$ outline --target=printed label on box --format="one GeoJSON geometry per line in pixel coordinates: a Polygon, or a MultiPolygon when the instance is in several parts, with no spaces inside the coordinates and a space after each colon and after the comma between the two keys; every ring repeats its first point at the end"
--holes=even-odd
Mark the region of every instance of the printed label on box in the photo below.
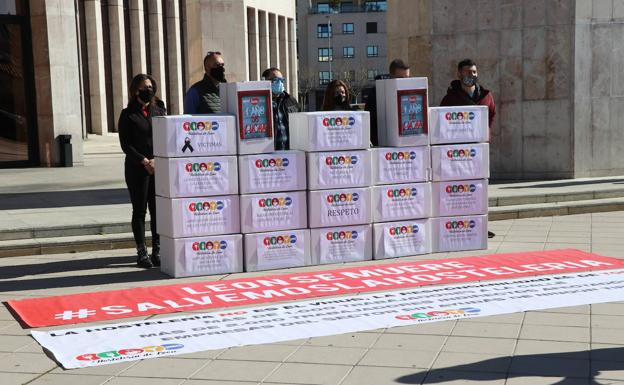
{"type": "Polygon", "coordinates": [[[392,225],[384,226],[383,231],[384,252],[386,256],[403,256],[417,254],[422,254],[428,251],[425,242],[424,226],[417,224],[406,224],[404,225],[392,225]]]}
{"type": "Polygon", "coordinates": [[[179,153],[185,154],[189,156],[193,155],[195,156],[203,154],[213,153],[227,148],[228,144],[226,131],[233,128],[227,127],[226,120],[213,117],[205,117],[200,120],[189,118],[182,121],[181,125],[176,128],[175,143],[175,147],[179,153]]]}
{"type": "Polygon", "coordinates": [[[357,192],[345,192],[341,193],[329,193],[321,195],[322,199],[320,208],[321,212],[320,220],[322,227],[328,227],[335,225],[344,224],[345,222],[352,223],[364,223],[367,216],[365,211],[368,204],[366,200],[366,196],[357,192]]]}
{"type": "Polygon", "coordinates": [[[381,196],[382,214],[383,218],[419,218],[424,217],[425,211],[425,201],[424,186],[420,186],[398,187],[388,186],[381,196]]]}
{"type": "Polygon", "coordinates": [[[473,177],[480,177],[485,174],[483,169],[483,158],[484,156],[482,148],[473,147],[468,145],[464,148],[460,148],[448,149],[444,155],[444,153],[440,154],[442,158],[441,163],[441,174],[446,178],[465,179],[473,177]]]}
{"type": "Polygon", "coordinates": [[[305,252],[304,247],[305,239],[301,239],[294,233],[290,234],[286,233],[283,235],[258,237],[256,241],[257,257],[257,266],[259,270],[278,268],[286,266],[301,266],[305,264],[305,252]]]}
{"type": "Polygon", "coordinates": [[[475,181],[467,182],[449,182],[440,185],[439,194],[440,207],[439,208],[441,216],[451,215],[474,214],[481,214],[487,212],[487,207],[483,207],[483,194],[486,194],[483,182],[475,181]]]}
{"type": "Polygon", "coordinates": [[[188,235],[192,234],[213,233],[225,232],[229,223],[228,214],[230,201],[228,200],[205,198],[197,198],[194,200],[184,200],[185,204],[183,214],[183,221],[184,233],[188,235]]]}
{"type": "Polygon", "coordinates": [[[184,266],[187,273],[215,273],[227,271],[232,271],[232,262],[235,258],[234,249],[227,240],[221,240],[216,236],[212,239],[206,239],[205,241],[185,242],[184,266]]]}
{"type": "Polygon", "coordinates": [[[424,152],[411,150],[401,151],[398,149],[388,149],[388,151],[377,151],[378,160],[377,158],[379,174],[378,179],[382,182],[386,182],[390,183],[395,182],[405,182],[421,180],[426,180],[425,167],[423,167],[424,159],[424,152]]]}
{"type": "Polygon", "coordinates": [[[343,147],[343,146],[358,147],[362,145],[362,116],[359,114],[351,114],[345,113],[345,115],[338,115],[318,116],[316,119],[316,138],[317,146],[322,148],[343,147]]]}
{"type": "Polygon", "coordinates": [[[297,183],[297,159],[294,155],[293,157],[277,155],[262,155],[252,158],[250,156],[248,164],[250,180],[249,182],[252,189],[285,189],[295,187],[297,183]]]}
{"type": "Polygon", "coordinates": [[[251,139],[263,139],[272,137],[271,106],[270,90],[256,90],[254,91],[238,91],[240,139],[244,140],[251,139]]]}
{"type": "Polygon", "coordinates": [[[285,227],[298,227],[300,220],[300,214],[298,209],[299,205],[293,203],[293,198],[289,195],[284,195],[270,196],[266,195],[252,198],[252,227],[260,230],[268,228],[285,227]]]}
{"type": "Polygon", "coordinates": [[[465,138],[480,137],[482,117],[481,118],[482,111],[478,110],[474,111],[459,111],[439,112],[439,131],[441,139],[453,139],[458,137],[465,138]]]}
{"type": "Polygon", "coordinates": [[[333,155],[327,154],[327,157],[319,157],[318,162],[318,176],[320,185],[334,186],[338,185],[342,186],[357,185],[363,184],[365,180],[365,172],[364,168],[366,167],[361,154],[345,154],[333,155]]]}
{"type": "Polygon", "coordinates": [[[217,192],[229,191],[230,185],[228,177],[229,173],[229,167],[228,162],[221,162],[217,161],[211,162],[192,162],[188,160],[178,160],[176,166],[178,175],[176,188],[181,195],[201,195],[206,192],[217,192]]]}
{"type": "Polygon", "coordinates": [[[321,232],[320,237],[320,264],[342,262],[350,260],[362,260],[366,252],[366,240],[363,232],[356,230],[345,230],[333,229],[325,232],[321,232]]]}
{"type": "Polygon", "coordinates": [[[464,250],[477,248],[481,246],[485,231],[482,218],[480,217],[466,218],[449,218],[445,221],[440,222],[439,237],[439,246],[440,250],[464,250]]]}
{"type": "Polygon", "coordinates": [[[407,136],[422,135],[427,133],[427,89],[415,89],[413,90],[401,90],[397,91],[399,122],[399,136],[407,136]]]}

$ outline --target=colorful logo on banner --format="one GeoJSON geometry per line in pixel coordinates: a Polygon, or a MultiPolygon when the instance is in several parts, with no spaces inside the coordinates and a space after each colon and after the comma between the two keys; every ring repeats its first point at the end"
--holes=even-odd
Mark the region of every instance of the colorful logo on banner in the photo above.
{"type": "Polygon", "coordinates": [[[447,185],[445,188],[446,193],[449,194],[473,193],[475,192],[477,188],[475,184],[466,184],[464,185],[447,185]]]}
{"type": "Polygon", "coordinates": [[[265,158],[263,159],[257,159],[255,162],[255,167],[259,169],[274,168],[278,168],[287,167],[290,163],[289,159],[287,158],[265,158]]]}
{"type": "Polygon", "coordinates": [[[219,123],[216,121],[206,121],[204,122],[200,121],[198,122],[183,122],[182,127],[184,131],[191,134],[196,133],[211,132],[219,130],[219,123]]]}
{"type": "Polygon", "coordinates": [[[75,357],[76,360],[85,361],[96,361],[112,359],[119,357],[133,356],[148,353],[155,353],[178,350],[183,348],[184,345],[175,343],[177,344],[166,344],[155,346],[148,346],[140,348],[130,348],[104,352],[83,354],[75,357]]]}
{"type": "Polygon", "coordinates": [[[462,149],[448,150],[447,153],[447,157],[451,159],[466,158],[472,158],[477,156],[477,152],[476,148],[465,148],[467,149],[462,149]]]}
{"type": "Polygon", "coordinates": [[[288,197],[277,197],[262,199],[258,200],[258,203],[259,207],[263,208],[274,207],[279,207],[290,206],[292,203],[292,198],[287,196],[288,197]]]}
{"type": "Polygon", "coordinates": [[[354,240],[358,238],[358,232],[354,230],[350,231],[341,231],[327,232],[325,237],[328,241],[345,240],[353,239],[354,240]]]}
{"type": "Polygon", "coordinates": [[[473,315],[477,314],[481,312],[481,310],[477,308],[467,307],[468,308],[452,309],[447,309],[438,311],[422,312],[415,313],[403,315],[399,315],[395,316],[396,319],[401,320],[407,320],[405,321],[413,320],[432,319],[457,315],[473,315]]]}
{"type": "Polygon", "coordinates": [[[415,234],[419,232],[419,226],[414,224],[414,225],[401,226],[393,227],[388,228],[388,233],[393,237],[399,237],[412,234],[415,234]]]}
{"type": "Polygon", "coordinates": [[[289,235],[284,235],[265,237],[263,240],[263,244],[267,247],[285,245],[283,246],[293,245],[297,243],[297,237],[294,233],[289,235]]]}
{"type": "Polygon", "coordinates": [[[224,209],[225,205],[223,201],[200,201],[196,202],[189,203],[188,210],[193,213],[206,212],[211,212],[220,211],[224,209]]]}
{"type": "Polygon", "coordinates": [[[457,221],[447,221],[445,224],[445,229],[448,231],[452,231],[450,232],[457,230],[470,229],[474,228],[476,225],[476,221],[474,220],[459,220],[457,221]]]}
{"type": "Polygon", "coordinates": [[[413,151],[408,152],[406,151],[402,151],[400,152],[386,152],[384,158],[388,161],[411,161],[415,159],[417,154],[413,151]]]}
{"type": "Polygon", "coordinates": [[[459,111],[461,112],[447,112],[445,115],[445,119],[451,123],[456,122],[460,122],[465,123],[463,122],[471,121],[475,119],[475,113],[473,112],[463,112],[459,111]]]}
{"type": "Polygon", "coordinates": [[[254,91],[238,91],[239,120],[240,128],[240,137],[242,140],[272,138],[270,90],[256,90],[254,91]]]}
{"type": "Polygon", "coordinates": [[[386,194],[388,198],[397,198],[412,197],[417,196],[418,192],[416,188],[401,188],[399,189],[388,189],[386,194]]]}
{"type": "Polygon", "coordinates": [[[222,167],[220,162],[202,162],[200,163],[189,163],[185,164],[185,171],[189,173],[210,172],[216,172],[220,171],[222,167]]]}
{"type": "Polygon", "coordinates": [[[354,165],[358,163],[358,157],[357,155],[347,156],[342,155],[338,156],[327,156],[325,160],[325,165],[329,166],[354,165]]]}
{"type": "Polygon", "coordinates": [[[355,118],[352,116],[344,116],[342,117],[327,117],[323,118],[322,123],[325,128],[331,130],[344,130],[351,129],[355,124],[355,118]]]}
{"type": "Polygon", "coordinates": [[[347,193],[331,194],[326,196],[326,200],[328,204],[335,205],[345,204],[349,203],[356,202],[359,200],[359,194],[355,192],[351,193],[347,193]]]}
{"type": "Polygon", "coordinates": [[[225,250],[227,247],[227,241],[221,240],[216,240],[212,241],[208,241],[194,242],[192,244],[192,249],[195,251],[200,251],[221,250],[225,250]]]}
{"type": "Polygon", "coordinates": [[[416,90],[402,90],[397,92],[398,103],[399,131],[399,136],[410,136],[426,134],[427,133],[426,120],[427,107],[426,90],[422,89],[416,90]]]}

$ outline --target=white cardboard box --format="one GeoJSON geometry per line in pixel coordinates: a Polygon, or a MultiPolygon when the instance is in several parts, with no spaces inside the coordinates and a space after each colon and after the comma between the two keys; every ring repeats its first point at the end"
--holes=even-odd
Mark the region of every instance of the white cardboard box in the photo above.
{"type": "Polygon", "coordinates": [[[322,151],[334,151],[367,149],[370,145],[370,114],[366,111],[325,111],[321,112],[289,113],[290,135],[290,148],[311,152],[322,151]]]}
{"type": "Polygon", "coordinates": [[[240,233],[240,211],[238,194],[222,196],[187,198],[167,198],[156,196],[156,208],[157,230],[159,234],[172,238],[176,238],[222,234],[240,233]]]}
{"type": "Polygon", "coordinates": [[[433,238],[433,252],[439,252],[488,249],[487,228],[487,215],[473,215],[471,216],[459,216],[432,218],[431,222],[433,238]]]}
{"type": "Polygon", "coordinates": [[[200,196],[229,195],[238,193],[238,168],[236,156],[219,156],[214,157],[172,158],[155,157],[155,191],[157,195],[170,198],[200,196]]]}
{"type": "Polygon", "coordinates": [[[432,183],[432,193],[433,199],[432,210],[432,216],[438,217],[445,216],[487,214],[488,210],[488,183],[487,179],[481,179],[479,180],[451,181],[443,182],[436,182],[432,183]]]}
{"type": "Polygon", "coordinates": [[[393,184],[415,182],[424,182],[430,180],[430,174],[431,160],[430,151],[428,146],[419,146],[415,147],[392,148],[384,147],[379,147],[371,149],[373,185],[393,184]]]}
{"type": "Polygon", "coordinates": [[[222,110],[235,115],[236,121],[238,148],[238,154],[247,154],[266,153],[274,151],[274,139],[272,119],[273,119],[272,109],[271,82],[267,81],[251,81],[247,82],[220,83],[220,95],[222,103],[222,110]]]}
{"type": "Polygon", "coordinates": [[[182,277],[243,272],[243,259],[242,234],[233,235],[218,235],[207,237],[179,238],[175,239],[163,236],[161,238],[161,271],[175,278],[182,277]]]}
{"type": "Polygon", "coordinates": [[[337,189],[325,190],[308,191],[309,223],[309,228],[329,227],[358,225],[372,223],[372,193],[370,187],[364,188],[358,188],[337,189]]]}
{"type": "Polygon", "coordinates": [[[377,116],[378,138],[380,146],[388,146],[397,147],[429,145],[428,130],[428,80],[424,77],[419,78],[404,78],[377,80],[376,85],[377,116]]]}
{"type": "Polygon", "coordinates": [[[488,106],[470,106],[440,107],[430,107],[429,112],[430,144],[466,143],[487,142],[489,138],[488,106]]]}
{"type": "Polygon", "coordinates": [[[360,226],[351,226],[311,229],[311,251],[313,260],[315,264],[322,264],[339,263],[370,260],[372,259],[372,225],[362,225],[360,226]]]}
{"type": "Polygon", "coordinates": [[[372,187],[373,201],[373,222],[388,222],[431,217],[432,209],[432,202],[431,183],[412,183],[410,184],[388,185],[376,186],[372,187]]]}
{"type": "Polygon", "coordinates": [[[349,187],[362,187],[371,185],[371,154],[370,150],[360,150],[358,151],[313,152],[307,153],[308,187],[310,190],[331,189],[349,187]]]}
{"type": "Polygon", "coordinates": [[[285,191],[305,190],[307,188],[306,173],[306,164],[305,153],[302,151],[291,150],[289,151],[282,151],[265,154],[243,155],[239,156],[240,194],[246,194],[285,191]]]}
{"type": "Polygon", "coordinates": [[[415,220],[374,224],[374,259],[380,259],[409,256],[431,253],[432,249],[432,237],[430,220],[425,219],[415,220]]]}
{"type": "Polygon", "coordinates": [[[276,193],[278,192],[255,194],[241,195],[241,227],[242,233],[252,233],[307,228],[307,216],[306,195],[305,191],[293,191],[276,193]]]}
{"type": "Polygon", "coordinates": [[[300,230],[290,230],[274,232],[247,234],[244,235],[245,261],[245,271],[255,271],[286,268],[304,266],[313,264],[310,252],[310,231],[307,229],[300,230]]]}
{"type": "Polygon", "coordinates": [[[237,150],[235,119],[233,115],[174,115],[152,117],[154,156],[159,157],[177,157],[229,155],[235,155],[237,150]]]}
{"type": "Polygon", "coordinates": [[[431,146],[432,170],[432,177],[433,181],[442,181],[478,179],[485,179],[489,178],[489,143],[475,143],[476,144],[441,145],[431,146]]]}

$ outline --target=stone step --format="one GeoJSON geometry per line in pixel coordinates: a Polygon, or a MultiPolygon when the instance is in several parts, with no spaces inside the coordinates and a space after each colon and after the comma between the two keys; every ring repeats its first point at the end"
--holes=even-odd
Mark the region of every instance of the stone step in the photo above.
{"type": "Polygon", "coordinates": [[[578,201],[599,200],[613,198],[624,198],[624,184],[622,188],[614,188],[598,190],[595,185],[586,190],[568,192],[548,193],[537,193],[517,195],[501,195],[489,197],[489,207],[514,206],[520,205],[552,203],[578,201]]]}
{"type": "MultiPolygon", "coordinates": [[[[96,224],[87,223],[78,225],[42,226],[30,228],[19,228],[11,230],[4,230],[0,231],[0,241],[37,239],[65,237],[114,234],[125,233],[131,232],[131,224],[128,222],[120,222],[116,223],[96,224]]],[[[149,228],[149,219],[146,222],[146,228],[149,228]]]]}
{"type": "Polygon", "coordinates": [[[553,202],[549,203],[526,204],[494,207],[490,207],[488,215],[490,221],[527,218],[536,217],[557,216],[615,211],[620,211],[624,210],[624,197],[618,197],[616,198],[592,199],[585,200],[553,202]]]}

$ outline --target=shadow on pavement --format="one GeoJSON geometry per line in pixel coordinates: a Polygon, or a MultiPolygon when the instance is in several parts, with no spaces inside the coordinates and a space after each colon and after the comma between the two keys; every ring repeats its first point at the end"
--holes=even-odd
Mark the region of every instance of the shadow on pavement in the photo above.
{"type": "Polygon", "coordinates": [[[400,377],[394,381],[400,384],[432,384],[456,381],[460,383],[469,381],[474,382],[504,380],[517,377],[558,378],[557,380],[553,379],[552,385],[577,385],[581,383],[593,385],[601,385],[593,378],[603,372],[624,370],[624,347],[614,347],[586,351],[525,355],[501,357],[466,364],[434,369],[420,372],[400,377]],[[507,373],[506,368],[510,369],[514,373],[507,373]]]}
{"type": "Polygon", "coordinates": [[[119,257],[97,257],[86,259],[78,259],[48,262],[46,263],[26,264],[2,267],[0,271],[0,279],[9,279],[41,274],[61,273],[70,271],[87,270],[107,268],[125,268],[134,266],[136,260],[136,256],[123,256],[119,257]]]}
{"type": "Polygon", "coordinates": [[[518,189],[541,188],[549,188],[564,187],[586,185],[609,184],[622,184],[624,181],[624,179],[618,178],[620,179],[591,180],[585,181],[580,181],[570,180],[557,182],[547,183],[540,183],[531,185],[519,186],[514,185],[505,187],[500,187],[500,189],[518,189]]]}
{"type": "Polygon", "coordinates": [[[83,206],[121,204],[130,203],[127,189],[121,188],[119,189],[81,190],[61,191],[20,193],[0,194],[0,210],[26,209],[45,208],[83,206]]]}

